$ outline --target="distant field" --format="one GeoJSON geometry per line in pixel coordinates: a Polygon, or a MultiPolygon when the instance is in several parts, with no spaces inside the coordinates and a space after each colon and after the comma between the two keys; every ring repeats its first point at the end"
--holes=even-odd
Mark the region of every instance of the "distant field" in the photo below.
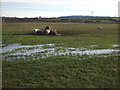
{"type": "MultiPolygon", "coordinates": [[[[3,88],[57,88],[117,88],[118,86],[118,54],[113,52],[112,54],[95,55],[91,56],[87,55],[88,54],[82,55],[83,56],[77,54],[75,55],[59,55],[53,56],[46,58],[42,58],[38,60],[33,60],[31,55],[30,57],[25,60],[21,59],[18,60],[20,61],[7,61],[3,60],[3,88]]],[[[10,22],[12,23],[7,23],[3,22],[2,38],[3,44],[7,45],[10,44],[14,44],[19,43],[22,45],[35,45],[48,44],[52,44],[56,45],[54,47],[44,46],[44,49],[48,49],[57,47],[56,52],[61,51],[61,50],[65,51],[65,48],[77,48],[79,49],[83,47],[87,47],[92,45],[96,47],[91,47],[90,49],[94,50],[115,49],[119,49],[119,47],[111,47],[114,45],[118,45],[118,24],[105,24],[77,23],[66,23],[40,22],[32,22],[16,23],[10,22]],[[35,35],[29,34],[32,33],[35,28],[44,28],[47,26],[51,26],[52,29],[56,29],[59,34],[60,32],[61,36],[53,36],[35,35]],[[101,26],[104,28],[98,31],[97,26],[101,26]]],[[[44,54],[50,51],[43,51],[45,52],[40,52],[40,54],[36,54],[35,58],[41,55],[46,55],[44,54]]],[[[5,52],[7,53],[3,53],[3,55],[11,54],[7,52],[5,52]]],[[[68,52],[70,52],[74,51],[74,49],[70,49],[72,50],[68,52]]],[[[18,57],[14,55],[10,57],[18,57]]],[[[26,48],[23,48],[19,50],[22,50],[26,48]]],[[[28,48],[31,49],[36,47],[31,47],[33,48],[28,48]]]]}
{"type": "Polygon", "coordinates": [[[7,44],[13,43],[30,44],[35,44],[50,43],[54,43],[59,44],[63,43],[64,46],[78,46],[78,47],[82,45],[82,46],[94,44],[104,44],[105,46],[109,44],[117,44],[118,38],[118,25],[116,24],[96,24],[72,23],[50,23],[45,22],[47,23],[3,23],[3,42],[7,44]],[[62,36],[47,36],[31,35],[28,33],[32,33],[35,28],[44,28],[48,25],[51,26],[52,29],[56,29],[58,33],[62,34],[62,36]],[[103,26],[103,29],[101,30],[97,30],[97,26],[103,26]]]}
{"type": "Polygon", "coordinates": [[[55,29],[60,33],[64,35],[65,34],[69,35],[78,34],[113,34],[117,33],[118,28],[118,24],[98,24],[92,23],[94,24],[84,23],[58,23],[60,22],[56,23],[49,22],[47,23],[48,22],[44,23],[46,22],[42,23],[43,22],[38,23],[32,22],[33,23],[28,22],[26,23],[22,22],[24,23],[3,23],[3,34],[23,34],[28,33],[33,31],[33,29],[38,28],[45,28],[47,26],[51,26],[52,29],[55,29]],[[97,26],[103,26],[103,30],[102,31],[98,31],[97,28],[97,26]]]}

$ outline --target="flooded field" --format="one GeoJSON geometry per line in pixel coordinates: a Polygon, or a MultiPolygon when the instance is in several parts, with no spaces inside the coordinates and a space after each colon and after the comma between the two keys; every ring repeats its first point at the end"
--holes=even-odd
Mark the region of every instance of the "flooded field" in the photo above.
{"type": "Polygon", "coordinates": [[[120,45],[118,45],[118,24],[90,23],[82,23],[50,22],[3,22],[2,25],[3,26],[2,31],[2,41],[0,41],[0,52],[2,55],[2,84],[3,88],[117,88],[118,86],[119,73],[118,64],[118,56],[120,55],[119,51],[120,45]],[[48,25],[56,29],[58,33],[63,34],[60,36],[54,36],[34,35],[31,34],[35,28],[43,28],[48,25]],[[103,28],[102,30],[98,30],[96,26],[102,26],[103,28]]]}
{"type": "MultiPolygon", "coordinates": [[[[2,51],[1,49],[0,53],[2,53],[2,58],[3,60],[7,60],[12,61],[21,59],[24,60],[36,60],[49,57],[60,55],[68,55],[77,56],[75,55],[79,56],[79,60],[84,59],[82,58],[80,57],[82,56],[89,56],[89,58],[95,57],[98,56],[96,57],[105,56],[103,57],[114,55],[120,55],[118,54],[119,50],[117,49],[91,49],[94,47],[98,47],[98,45],[92,45],[87,47],[73,48],[60,47],[56,47],[55,44],[47,44],[31,45],[22,45],[18,43],[14,44],[8,44],[10,45],[2,44],[0,46],[2,47],[2,51]]],[[[114,45],[111,47],[119,47],[119,45],[114,45]]]]}

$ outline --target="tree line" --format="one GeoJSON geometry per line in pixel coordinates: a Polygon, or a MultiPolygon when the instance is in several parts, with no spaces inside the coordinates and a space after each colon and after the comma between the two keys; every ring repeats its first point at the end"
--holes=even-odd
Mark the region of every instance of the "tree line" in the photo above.
{"type": "Polygon", "coordinates": [[[25,18],[11,17],[2,17],[2,21],[5,22],[68,22],[83,23],[119,23],[120,21],[120,19],[119,19],[115,17],[63,17],[53,18],[55,17],[51,18],[45,18],[37,17],[31,18],[23,17],[25,18]]]}

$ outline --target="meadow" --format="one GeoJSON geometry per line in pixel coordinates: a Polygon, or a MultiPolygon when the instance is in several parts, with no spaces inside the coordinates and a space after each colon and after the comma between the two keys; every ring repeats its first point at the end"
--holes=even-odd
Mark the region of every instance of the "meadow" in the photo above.
{"type": "MultiPolygon", "coordinates": [[[[2,70],[3,77],[2,75],[3,83],[3,88],[117,88],[118,86],[118,54],[113,55],[109,54],[106,54],[109,56],[105,57],[89,57],[89,55],[85,55],[81,56],[77,55],[59,55],[41,59],[39,60],[34,60],[31,58],[24,60],[20,59],[19,61],[15,61],[3,60],[2,62],[3,72],[2,70]]],[[[92,49],[117,49],[120,47],[111,47],[114,45],[118,45],[118,24],[106,24],[98,23],[100,24],[94,23],[76,23],[48,22],[7,22],[9,23],[3,22],[2,27],[2,43],[7,45],[19,43],[23,45],[28,45],[49,44],[55,44],[56,47],[71,48],[76,48],[85,47],[93,45],[97,45],[97,47],[93,47],[92,49]],[[52,36],[36,35],[32,35],[34,29],[37,28],[44,28],[47,26],[51,26],[52,29],[56,29],[59,34],[60,32],[61,36],[52,36]],[[99,30],[98,31],[97,26],[103,26],[103,29],[99,30]]],[[[45,46],[44,48],[49,48],[45,46]]]]}

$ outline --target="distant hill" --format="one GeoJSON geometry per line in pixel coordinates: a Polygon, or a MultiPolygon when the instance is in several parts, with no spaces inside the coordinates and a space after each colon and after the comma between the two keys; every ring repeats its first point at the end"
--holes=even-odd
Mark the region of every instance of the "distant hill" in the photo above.
{"type": "MultiPolygon", "coordinates": [[[[88,18],[92,16],[88,16],[78,15],[74,15],[70,16],[60,16],[60,18],[88,18]]],[[[93,16],[91,17],[96,17],[100,18],[100,17],[104,18],[107,17],[111,17],[109,16],[93,16]]]]}

